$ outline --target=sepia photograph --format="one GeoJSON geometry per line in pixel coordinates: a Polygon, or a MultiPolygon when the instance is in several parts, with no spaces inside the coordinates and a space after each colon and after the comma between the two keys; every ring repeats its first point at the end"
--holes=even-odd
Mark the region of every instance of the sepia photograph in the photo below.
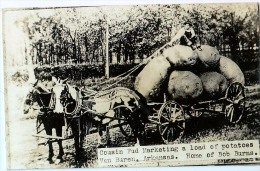
{"type": "Polygon", "coordinates": [[[248,3],[160,4],[122,5],[63,7],[50,7],[3,9],[2,14],[3,58],[5,98],[5,130],[7,169],[43,169],[141,167],[254,164],[260,164],[260,100],[259,51],[260,8],[259,3],[248,3]]]}

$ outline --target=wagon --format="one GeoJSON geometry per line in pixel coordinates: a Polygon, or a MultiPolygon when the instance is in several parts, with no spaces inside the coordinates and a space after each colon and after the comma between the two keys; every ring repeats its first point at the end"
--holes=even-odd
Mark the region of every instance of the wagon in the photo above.
{"type": "MultiPolygon", "coordinates": [[[[212,113],[223,114],[228,121],[233,124],[237,123],[242,119],[245,108],[245,88],[240,82],[233,82],[226,90],[224,97],[215,100],[201,101],[191,105],[185,104],[181,104],[173,100],[166,100],[163,102],[150,102],[146,105],[141,107],[147,107],[149,112],[147,124],[155,124],[162,139],[166,144],[171,143],[181,138],[184,135],[187,118],[198,117],[205,113],[212,113]]],[[[103,119],[109,119],[111,124],[108,127],[107,124],[101,125],[103,129],[109,129],[119,127],[120,131],[126,138],[131,139],[133,136],[133,131],[131,125],[131,114],[136,108],[140,108],[140,104],[137,103],[140,99],[138,95],[132,90],[122,87],[117,87],[112,89],[91,94],[87,93],[88,97],[81,97],[78,101],[77,109],[76,107],[74,111],[65,111],[64,117],[72,117],[80,122],[81,117],[90,113],[92,118],[97,117],[103,117],[103,119]],[[135,105],[131,106],[123,103],[113,107],[112,110],[116,113],[112,116],[109,116],[104,113],[99,113],[91,110],[86,104],[91,104],[96,98],[106,96],[108,101],[117,97],[121,98],[124,96],[132,97],[135,105]],[[123,95],[117,92],[128,92],[123,95]]],[[[74,137],[70,128],[70,123],[65,123],[62,136],[61,137],[52,135],[53,136],[44,135],[40,134],[44,129],[39,118],[40,114],[37,118],[36,127],[37,132],[35,136],[49,139],[52,139],[52,141],[69,139],[74,137]]],[[[52,93],[42,94],[39,96],[49,100],[43,102],[43,107],[48,110],[51,109],[52,99],[51,101],[52,93]]],[[[85,133],[90,134],[98,132],[98,129],[94,127],[94,129],[91,129],[85,133]]],[[[79,132],[81,131],[79,125],[79,132]]]]}
{"type": "MultiPolygon", "coordinates": [[[[151,113],[148,118],[149,118],[149,124],[156,124],[160,135],[162,139],[166,144],[171,143],[181,138],[185,131],[185,126],[187,118],[198,117],[205,113],[209,113],[223,114],[228,122],[233,124],[237,123],[241,120],[244,115],[245,105],[245,89],[243,85],[238,82],[234,82],[227,88],[224,97],[215,100],[203,101],[190,105],[184,104],[180,104],[174,100],[170,100],[160,103],[156,102],[152,102],[148,103],[151,113]]],[[[131,129],[129,125],[124,125],[121,130],[124,135],[131,138],[132,134],[131,129]]]]}

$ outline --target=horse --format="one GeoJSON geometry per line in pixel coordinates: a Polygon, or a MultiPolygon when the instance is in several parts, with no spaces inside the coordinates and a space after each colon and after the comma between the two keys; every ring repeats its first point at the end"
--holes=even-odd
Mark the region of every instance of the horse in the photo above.
{"type": "Polygon", "coordinates": [[[65,109],[63,96],[62,94],[64,90],[64,82],[67,80],[60,81],[59,80],[55,86],[54,85],[53,91],[55,92],[57,101],[56,100],[56,105],[60,107],[57,108],[62,108],[65,116],[65,120],[68,128],[71,128],[73,137],[74,139],[75,155],[75,159],[76,165],[80,167],[81,163],[80,161],[83,156],[83,143],[86,133],[86,123],[87,123],[85,115],[83,115],[79,112],[78,111],[78,115],[74,115],[74,116],[66,114],[67,109],[65,109]]]}
{"type": "MultiPolygon", "coordinates": [[[[52,130],[54,129],[56,132],[56,136],[62,138],[58,138],[57,140],[59,147],[59,153],[55,162],[56,163],[63,162],[63,158],[64,152],[62,144],[62,140],[67,136],[66,135],[62,137],[63,134],[66,134],[69,128],[71,128],[73,139],[74,137],[75,154],[75,158],[74,156],[76,167],[80,167],[79,162],[82,156],[82,144],[84,137],[83,138],[85,127],[85,122],[84,117],[71,117],[67,115],[64,115],[64,110],[60,100],[61,93],[64,87],[62,81],[54,79],[54,83],[52,89],[48,90],[38,85],[38,81],[34,84],[32,89],[31,89],[26,97],[24,104],[24,114],[27,114],[31,108],[34,108],[34,106],[39,106],[39,112],[37,116],[37,123],[41,123],[37,126],[39,127],[42,123],[45,131],[48,136],[52,136],[52,130]],[[63,132],[61,128],[67,125],[67,131],[63,132]]],[[[54,156],[52,143],[53,141],[50,137],[47,142],[49,147],[49,154],[47,159],[51,165],[53,162],[52,157],[54,156]]],[[[69,138],[71,137],[66,137],[69,138]]]]}
{"type": "Polygon", "coordinates": [[[139,96],[136,92],[127,88],[121,87],[110,89],[112,90],[96,92],[88,89],[87,91],[82,88],[81,89],[77,87],[66,84],[61,94],[60,100],[61,100],[66,114],[75,116],[80,114],[81,115],[85,115],[87,123],[87,133],[93,123],[97,125],[99,135],[98,140],[98,146],[102,145],[106,146],[110,144],[109,125],[112,121],[119,119],[118,121],[124,118],[127,124],[129,124],[133,132],[134,136],[136,139],[135,147],[136,146],[140,145],[141,132],[144,132],[144,126],[148,121],[148,116],[149,112],[147,110],[146,103],[139,96]],[[106,136],[107,138],[105,144],[101,143],[101,138],[104,125],[106,129],[106,136]]]}
{"type": "MultiPolygon", "coordinates": [[[[43,124],[44,128],[45,131],[48,136],[53,136],[52,133],[53,128],[56,132],[56,135],[60,137],[62,136],[62,125],[63,127],[65,123],[64,120],[64,115],[62,111],[61,110],[57,110],[57,106],[55,105],[56,99],[55,93],[51,90],[47,92],[42,90],[42,89],[37,86],[38,82],[39,81],[37,81],[27,95],[24,104],[24,114],[27,114],[31,108],[39,109],[38,110],[39,112],[37,116],[37,131],[41,124],[43,124]]],[[[64,152],[62,145],[62,140],[58,138],[57,142],[59,147],[59,153],[57,157],[56,163],[58,163],[63,162],[63,158],[64,152]]],[[[52,159],[54,155],[53,150],[52,141],[50,138],[47,142],[49,147],[49,152],[47,160],[48,160],[50,164],[54,162],[53,161],[52,159]]],[[[38,130],[37,133],[39,133],[38,130]]]]}

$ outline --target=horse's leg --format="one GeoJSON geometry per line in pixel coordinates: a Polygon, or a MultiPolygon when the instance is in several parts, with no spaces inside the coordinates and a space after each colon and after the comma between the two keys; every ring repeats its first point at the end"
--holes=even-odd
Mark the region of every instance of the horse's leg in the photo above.
{"type": "MultiPolygon", "coordinates": [[[[41,119],[45,130],[46,134],[47,135],[51,136],[52,134],[52,127],[50,123],[51,118],[47,115],[45,114],[39,119],[41,119]]],[[[51,139],[47,141],[49,149],[49,152],[47,160],[48,160],[50,164],[53,163],[52,157],[54,156],[52,143],[51,140],[51,139]]]]}
{"type": "MultiPolygon", "coordinates": [[[[59,152],[59,153],[57,157],[58,160],[55,162],[58,163],[63,162],[63,158],[62,158],[64,154],[64,152],[62,144],[62,140],[58,140],[59,152]]],[[[62,126],[58,126],[56,129],[56,135],[60,137],[62,136],[62,126]]]]}
{"type": "Polygon", "coordinates": [[[62,158],[64,154],[64,152],[62,144],[62,140],[58,140],[59,149],[59,153],[57,157],[57,159],[58,159],[62,160],[60,162],[64,161],[63,160],[63,158],[62,158]]]}
{"type": "Polygon", "coordinates": [[[144,122],[143,124],[141,119],[142,118],[140,118],[138,113],[133,113],[131,121],[132,122],[131,125],[133,130],[134,136],[136,139],[135,147],[136,146],[140,146],[140,140],[144,138],[144,136],[142,136],[142,132],[143,133],[145,128],[144,127],[144,122]]]}
{"type": "Polygon", "coordinates": [[[109,133],[110,125],[109,122],[106,126],[106,146],[110,145],[111,141],[110,140],[110,134],[109,133]]]}
{"type": "Polygon", "coordinates": [[[145,137],[145,130],[144,130],[145,128],[143,124],[141,123],[137,124],[134,126],[134,127],[133,131],[134,135],[136,138],[136,142],[135,146],[140,146],[140,140],[144,140],[142,142],[144,141],[145,137]]]}
{"type": "Polygon", "coordinates": [[[102,136],[103,134],[101,126],[102,122],[100,120],[98,123],[98,134],[99,132],[98,141],[98,145],[96,146],[100,146],[102,143],[101,138],[102,140],[102,136]]]}
{"type": "MultiPolygon", "coordinates": [[[[47,159],[51,165],[52,162],[53,163],[52,157],[54,156],[52,143],[51,140],[47,140],[49,141],[47,142],[49,147],[49,154],[47,159]]],[[[52,128],[47,126],[45,128],[46,134],[51,136],[52,134],[52,128]]]]}
{"type": "Polygon", "coordinates": [[[47,159],[51,165],[52,162],[53,163],[52,157],[54,156],[52,143],[51,140],[48,140],[49,151],[49,155],[47,159]]]}
{"type": "Polygon", "coordinates": [[[87,127],[86,120],[86,116],[82,115],[84,116],[81,116],[80,122],[81,126],[80,131],[80,147],[83,151],[82,147],[83,149],[83,144],[85,137],[87,128],[85,127],[87,127]]]}
{"type": "Polygon", "coordinates": [[[138,126],[132,124],[132,127],[131,125],[133,132],[134,136],[136,139],[135,145],[133,146],[140,146],[139,135],[138,130],[138,126]]]}
{"type": "Polygon", "coordinates": [[[78,163],[80,159],[80,155],[79,140],[80,142],[79,137],[80,139],[79,130],[78,123],[78,119],[74,119],[72,120],[72,124],[71,126],[74,137],[74,141],[75,153],[75,161],[78,166],[78,163]]]}

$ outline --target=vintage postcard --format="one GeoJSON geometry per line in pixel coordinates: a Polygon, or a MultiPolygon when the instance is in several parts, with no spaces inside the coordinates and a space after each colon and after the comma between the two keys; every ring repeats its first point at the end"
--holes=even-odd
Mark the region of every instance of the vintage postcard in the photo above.
{"type": "Polygon", "coordinates": [[[7,169],[86,168],[137,167],[166,166],[256,164],[260,163],[260,113],[259,40],[259,3],[227,3],[223,4],[165,4],[116,6],[33,8],[3,9],[3,25],[5,101],[7,169]]]}

